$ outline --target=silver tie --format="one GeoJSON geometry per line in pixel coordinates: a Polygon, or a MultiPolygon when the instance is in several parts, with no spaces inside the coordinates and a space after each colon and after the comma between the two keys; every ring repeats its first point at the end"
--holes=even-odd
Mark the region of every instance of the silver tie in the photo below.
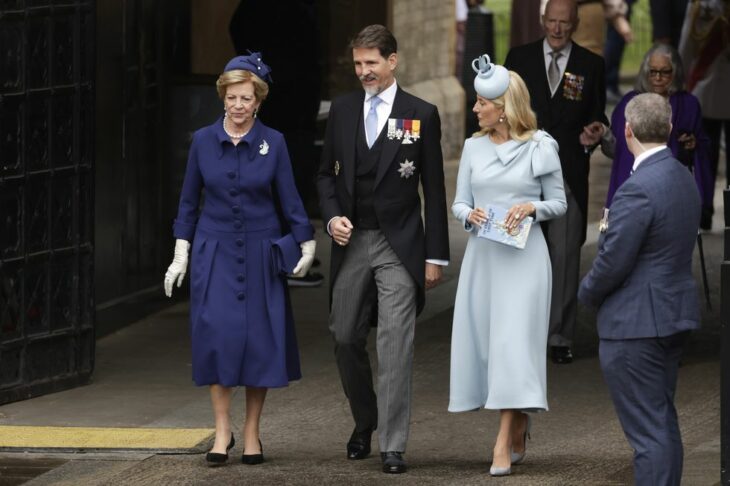
{"type": "Polygon", "coordinates": [[[373,145],[378,136],[377,126],[378,124],[378,118],[376,108],[383,101],[377,96],[373,96],[370,101],[370,106],[365,122],[365,127],[367,135],[367,144],[369,148],[373,145]]]}
{"type": "Polygon", "coordinates": [[[557,61],[562,55],[562,53],[558,51],[553,51],[549,54],[553,57],[548,68],[548,81],[550,86],[551,94],[554,94],[559,84],[560,80],[560,70],[558,66],[557,61]]]}

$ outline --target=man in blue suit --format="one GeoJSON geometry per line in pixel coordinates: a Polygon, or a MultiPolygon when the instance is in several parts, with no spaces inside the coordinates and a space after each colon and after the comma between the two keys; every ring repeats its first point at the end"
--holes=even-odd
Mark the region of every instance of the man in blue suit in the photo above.
{"type": "Polygon", "coordinates": [[[625,435],[634,450],[634,474],[636,485],[680,485],[683,451],[674,400],[679,358],[689,331],[699,327],[699,305],[696,285],[692,275],[692,255],[701,213],[700,199],[692,175],[667,149],[666,144],[671,128],[671,109],[667,101],[658,94],[639,94],[627,104],[625,134],[628,146],[635,157],[632,176],[617,190],[608,215],[601,225],[598,254],[590,271],[581,283],[578,298],[584,304],[598,307],[598,324],[600,364],[625,435]]]}

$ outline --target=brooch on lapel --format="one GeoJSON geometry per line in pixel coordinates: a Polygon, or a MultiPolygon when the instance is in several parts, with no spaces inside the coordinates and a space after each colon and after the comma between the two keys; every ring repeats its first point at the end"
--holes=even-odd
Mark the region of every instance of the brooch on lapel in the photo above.
{"type": "Polygon", "coordinates": [[[388,128],[387,135],[390,140],[396,139],[401,140],[403,144],[411,144],[420,138],[420,120],[404,119],[396,119],[390,118],[388,121],[388,128]]]}
{"type": "Polygon", "coordinates": [[[339,161],[335,161],[334,166],[334,170],[335,176],[337,176],[339,175],[340,167],[339,161]]]}
{"type": "Polygon", "coordinates": [[[269,151],[269,146],[265,139],[259,147],[260,148],[259,153],[262,155],[267,155],[269,151]]]}
{"type": "Polygon", "coordinates": [[[414,162],[407,159],[405,161],[400,163],[400,167],[398,170],[401,178],[409,179],[415,172],[414,162]]]}
{"type": "Polygon", "coordinates": [[[581,101],[585,82],[585,77],[580,75],[565,72],[564,76],[563,95],[565,99],[576,101],[581,101]]]}

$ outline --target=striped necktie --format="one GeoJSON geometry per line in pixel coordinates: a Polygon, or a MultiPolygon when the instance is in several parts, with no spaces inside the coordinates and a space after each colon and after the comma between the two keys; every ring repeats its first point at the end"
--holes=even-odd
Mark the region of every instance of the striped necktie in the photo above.
{"type": "Polygon", "coordinates": [[[560,80],[560,70],[557,61],[562,55],[562,53],[558,51],[553,51],[549,53],[552,58],[549,65],[548,70],[548,81],[550,86],[551,94],[555,92],[559,84],[560,80]]]}

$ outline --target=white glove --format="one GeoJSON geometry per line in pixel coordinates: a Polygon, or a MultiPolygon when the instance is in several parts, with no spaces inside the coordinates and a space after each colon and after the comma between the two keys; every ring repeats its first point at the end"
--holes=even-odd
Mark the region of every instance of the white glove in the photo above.
{"type": "Polygon", "coordinates": [[[316,246],[316,240],[310,240],[301,243],[300,246],[302,252],[302,256],[293,270],[291,274],[295,277],[304,277],[307,273],[313,264],[316,246]]]}
{"type": "Polygon", "coordinates": [[[182,284],[185,275],[188,262],[188,252],[191,244],[187,241],[182,239],[177,239],[175,244],[174,257],[172,262],[168,268],[164,280],[164,288],[166,296],[171,298],[172,294],[173,285],[176,280],[178,289],[182,284]]]}

